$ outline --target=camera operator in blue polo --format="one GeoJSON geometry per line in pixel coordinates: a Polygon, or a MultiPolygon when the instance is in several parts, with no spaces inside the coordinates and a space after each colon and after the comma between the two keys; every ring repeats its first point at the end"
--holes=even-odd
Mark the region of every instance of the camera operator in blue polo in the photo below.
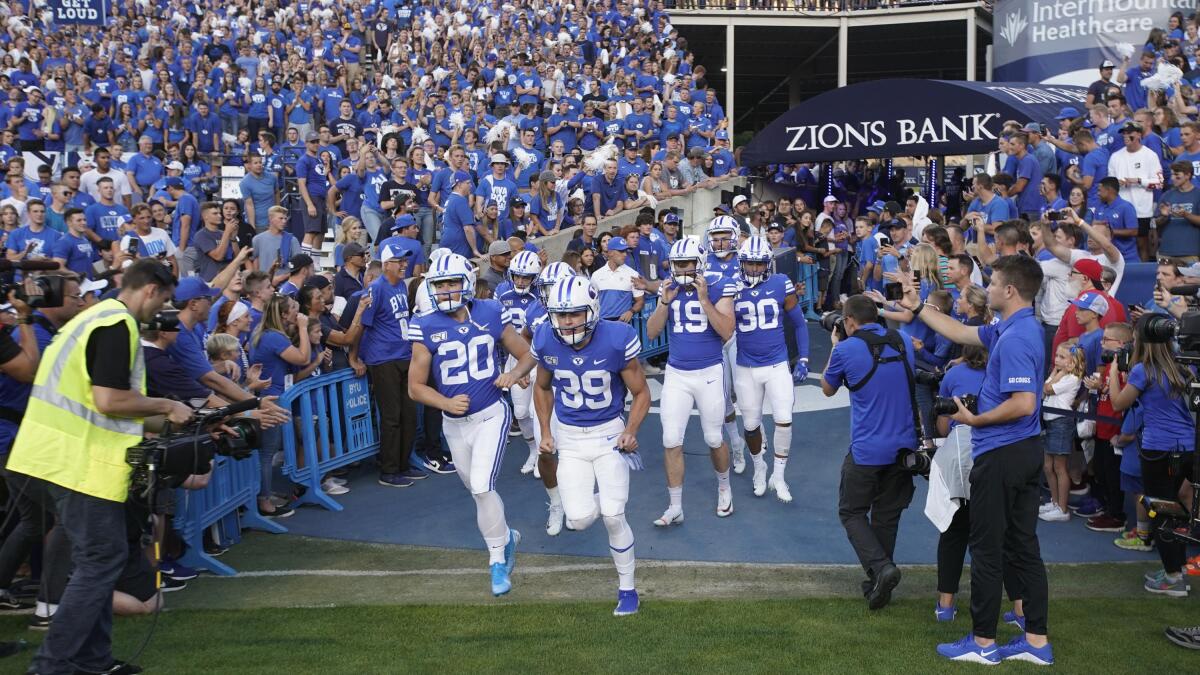
{"type": "Polygon", "coordinates": [[[910,336],[882,327],[875,302],[861,294],[846,299],[842,316],[830,312],[821,324],[830,331],[833,349],[820,386],[827,397],[833,396],[844,384],[851,393],[851,445],[841,469],[839,492],[839,518],[868,578],[861,587],[871,609],[881,609],[890,602],[892,592],[902,576],[893,559],[900,516],[914,494],[913,471],[928,467],[928,458],[918,444],[919,414],[915,397],[915,351],[910,336]],[[894,386],[899,382],[907,382],[905,387],[894,386]]]}
{"type": "Polygon", "coordinates": [[[951,419],[971,427],[973,466],[970,473],[971,632],[959,641],[938,645],[937,652],[949,660],[992,664],[1011,659],[1046,665],[1053,663],[1052,647],[1047,639],[1048,585],[1036,532],[1044,458],[1044,445],[1041,435],[1041,395],[1045,370],[1044,332],[1031,307],[1044,279],[1041,268],[1032,257],[1008,254],[993,261],[987,305],[1003,319],[996,324],[969,328],[921,299],[917,288],[906,280],[903,304],[936,332],[958,344],[983,346],[990,352],[975,411],[958,399],[958,409],[951,419]],[[1002,646],[996,642],[1002,587],[1006,577],[1023,603],[1024,621],[1015,621],[1025,632],[1002,646]]]}

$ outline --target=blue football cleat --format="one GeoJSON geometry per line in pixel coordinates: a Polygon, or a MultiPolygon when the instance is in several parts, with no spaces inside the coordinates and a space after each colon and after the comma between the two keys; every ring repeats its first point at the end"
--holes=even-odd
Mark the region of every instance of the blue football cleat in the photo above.
{"type": "Polygon", "coordinates": [[[504,563],[492,563],[490,568],[491,574],[491,588],[494,595],[499,596],[508,593],[512,587],[511,581],[508,572],[504,563]]]}
{"type": "Polygon", "coordinates": [[[935,601],[935,617],[938,622],[948,622],[952,621],[956,618],[957,610],[956,604],[949,607],[942,607],[938,601],[935,601]]]}
{"type": "Polygon", "coordinates": [[[504,551],[505,559],[505,564],[506,574],[511,575],[512,571],[515,566],[515,552],[516,546],[519,542],[521,537],[520,532],[514,529],[509,529],[509,539],[504,551]]]}
{"type": "Polygon", "coordinates": [[[1003,613],[1003,618],[1004,622],[1017,628],[1022,631],[1026,631],[1026,627],[1025,617],[1021,615],[1017,615],[1014,610],[1003,613]]]}
{"type": "Polygon", "coordinates": [[[636,590],[619,590],[618,597],[618,603],[613,612],[614,616],[625,616],[637,613],[639,609],[639,598],[636,590]]]}
{"type": "Polygon", "coordinates": [[[937,652],[942,656],[953,661],[969,662],[987,665],[995,665],[1001,662],[998,646],[993,644],[984,648],[976,643],[973,635],[969,634],[959,641],[937,645],[937,652]]]}
{"type": "Polygon", "coordinates": [[[1027,642],[1024,636],[1019,636],[999,648],[1000,659],[1005,660],[1023,661],[1044,666],[1053,665],[1054,661],[1050,642],[1040,648],[1034,647],[1027,642]]]}

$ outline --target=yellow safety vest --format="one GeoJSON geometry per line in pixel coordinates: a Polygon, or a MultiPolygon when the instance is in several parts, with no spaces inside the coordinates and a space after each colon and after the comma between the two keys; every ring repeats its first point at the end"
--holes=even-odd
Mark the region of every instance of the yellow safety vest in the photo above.
{"type": "Polygon", "coordinates": [[[99,303],[81,313],[61,328],[42,356],[24,417],[14,442],[7,466],[9,470],[36,477],[72,490],[107,500],[124,502],[128,495],[131,468],[125,461],[126,449],[142,441],[144,419],[106,416],[96,409],[86,362],[87,343],[94,330],[124,322],[129,330],[131,364],[131,389],[145,394],[145,368],[139,337],[139,325],[126,306],[115,298],[99,303]]]}

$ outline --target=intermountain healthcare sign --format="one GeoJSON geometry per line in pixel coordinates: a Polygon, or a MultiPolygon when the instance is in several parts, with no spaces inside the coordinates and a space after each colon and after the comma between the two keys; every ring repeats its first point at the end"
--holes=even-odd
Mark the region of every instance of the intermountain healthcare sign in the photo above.
{"type": "Polygon", "coordinates": [[[55,24],[105,25],[107,18],[108,0],[49,0],[49,6],[53,13],[55,24]]]}
{"type": "Polygon", "coordinates": [[[1114,48],[1118,43],[1131,43],[1139,52],[1153,27],[1166,27],[1169,16],[1178,10],[1186,17],[1195,11],[1197,0],[997,0],[994,6],[994,50],[993,81],[1023,81],[1086,86],[1098,78],[1098,65],[1107,58],[1120,65],[1121,61],[1114,48]]]}
{"type": "Polygon", "coordinates": [[[793,108],[759,132],[743,150],[741,158],[746,166],[893,157],[964,155],[994,151],[1004,121],[1014,120],[1022,124],[1032,121],[1057,127],[1054,117],[1063,106],[1079,107],[1085,99],[1086,89],[1076,86],[1023,83],[994,83],[909,79],[893,79],[861,83],[825,92],[793,108]]]}

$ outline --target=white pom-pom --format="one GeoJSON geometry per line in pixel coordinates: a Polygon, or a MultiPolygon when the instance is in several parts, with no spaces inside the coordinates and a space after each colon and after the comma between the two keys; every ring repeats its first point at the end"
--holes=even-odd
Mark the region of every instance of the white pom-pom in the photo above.
{"type": "Polygon", "coordinates": [[[1183,74],[1179,68],[1170,64],[1160,62],[1155,73],[1149,77],[1142,80],[1142,85],[1146,90],[1163,91],[1175,86],[1182,80],[1183,74]]]}
{"type": "Polygon", "coordinates": [[[465,124],[464,114],[460,111],[456,111],[449,116],[449,121],[452,128],[457,129],[462,129],[465,124]]]}
{"type": "Polygon", "coordinates": [[[504,68],[497,67],[494,72],[496,74],[494,75],[496,80],[501,80],[505,78],[507,74],[504,68]]]}
{"type": "Polygon", "coordinates": [[[642,33],[648,34],[653,32],[653,26],[649,22],[645,22],[640,25],[640,29],[642,33]]]}
{"type": "Polygon", "coordinates": [[[440,83],[449,73],[449,71],[439,66],[433,70],[432,74],[435,81],[440,83]]]}
{"type": "Polygon", "coordinates": [[[536,15],[540,18],[545,17],[547,13],[545,9],[539,9],[536,11],[536,15]]]}
{"type": "Polygon", "coordinates": [[[462,25],[467,22],[467,16],[461,11],[457,11],[453,16],[455,23],[462,25]]]}
{"type": "Polygon", "coordinates": [[[511,136],[515,128],[510,122],[501,120],[486,133],[484,139],[489,144],[499,141],[504,141],[511,136]]]}
{"type": "Polygon", "coordinates": [[[433,78],[427,74],[422,76],[418,82],[418,88],[424,90],[428,90],[433,82],[433,78]]]}
{"type": "Polygon", "coordinates": [[[547,36],[543,41],[544,45],[548,48],[554,48],[557,44],[547,36]]]}
{"type": "Polygon", "coordinates": [[[423,38],[428,41],[432,42],[436,40],[438,34],[433,25],[426,25],[423,29],[421,33],[423,38]]]}
{"type": "Polygon", "coordinates": [[[587,172],[591,174],[598,174],[602,172],[606,161],[610,159],[615,159],[620,152],[610,137],[605,144],[595,149],[584,158],[584,165],[587,172]]]}
{"type": "Polygon", "coordinates": [[[663,53],[663,57],[668,60],[674,58],[677,52],[672,48],[666,48],[663,53]]]}
{"type": "Polygon", "coordinates": [[[529,168],[529,167],[537,158],[535,154],[527,151],[521,147],[513,148],[513,154],[517,164],[518,172],[522,172],[529,168]]]}
{"type": "Polygon", "coordinates": [[[1126,59],[1133,55],[1134,51],[1134,46],[1129,43],[1119,43],[1114,46],[1114,50],[1120,59],[1126,59]]]}
{"type": "Polygon", "coordinates": [[[430,138],[430,137],[426,130],[422,127],[418,127],[412,131],[412,145],[419,145],[430,138]]]}
{"type": "Polygon", "coordinates": [[[632,12],[633,16],[638,17],[644,16],[645,12],[643,8],[638,7],[634,8],[632,12]]]}
{"type": "Polygon", "coordinates": [[[553,79],[560,80],[564,78],[564,73],[560,68],[556,68],[553,72],[553,79]]]}
{"type": "Polygon", "coordinates": [[[501,7],[502,10],[506,12],[512,12],[515,8],[513,4],[509,3],[504,3],[501,7]]]}
{"type": "Polygon", "coordinates": [[[669,22],[664,25],[663,30],[663,34],[669,34],[676,29],[669,22]]]}
{"type": "Polygon", "coordinates": [[[489,29],[493,31],[498,30],[500,25],[500,21],[499,17],[491,17],[489,20],[489,29]]]}
{"type": "Polygon", "coordinates": [[[490,17],[490,13],[487,7],[481,7],[479,13],[479,19],[486,19],[490,17]]]}
{"type": "Polygon", "coordinates": [[[571,43],[573,39],[569,33],[564,30],[559,32],[557,39],[559,45],[566,45],[571,43]]]}
{"type": "Polygon", "coordinates": [[[665,73],[662,77],[664,84],[671,85],[676,81],[676,76],[671,73],[665,73]]]}
{"type": "Polygon", "coordinates": [[[508,76],[507,81],[508,79],[508,84],[513,85],[515,85],[517,81],[517,78],[515,74],[512,74],[508,76]]]}

